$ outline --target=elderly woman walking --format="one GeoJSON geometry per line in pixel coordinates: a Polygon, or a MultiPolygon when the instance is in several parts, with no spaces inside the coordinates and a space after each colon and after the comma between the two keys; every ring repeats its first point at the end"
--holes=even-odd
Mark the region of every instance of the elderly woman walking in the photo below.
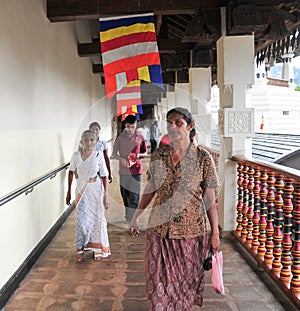
{"type": "Polygon", "coordinates": [[[211,156],[207,151],[191,142],[189,135],[194,126],[194,122],[191,114],[187,109],[178,107],[167,112],[167,124],[168,134],[172,141],[170,145],[160,147],[152,154],[149,168],[147,174],[147,182],[140,203],[130,224],[130,233],[134,236],[139,235],[138,222],[138,217],[155,197],[150,215],[146,237],[146,286],[148,298],[150,302],[151,310],[191,310],[194,304],[201,306],[203,301],[204,281],[203,263],[210,245],[213,253],[217,251],[220,243],[219,237],[217,212],[214,193],[218,183],[213,160],[211,156]],[[209,236],[208,229],[209,222],[211,231],[209,236]]]}
{"type": "Polygon", "coordinates": [[[107,223],[104,210],[108,208],[107,181],[107,172],[104,159],[103,152],[99,152],[94,150],[96,143],[96,137],[93,131],[87,130],[82,133],[81,142],[82,148],[73,154],[71,159],[68,183],[68,190],[66,198],[66,202],[69,206],[71,198],[71,188],[74,172],[76,171],[78,176],[75,193],[76,215],[76,247],[77,251],[75,259],[78,263],[81,261],[85,250],[93,250],[94,260],[98,260],[107,257],[111,254],[110,249],[107,230],[107,223]]]}

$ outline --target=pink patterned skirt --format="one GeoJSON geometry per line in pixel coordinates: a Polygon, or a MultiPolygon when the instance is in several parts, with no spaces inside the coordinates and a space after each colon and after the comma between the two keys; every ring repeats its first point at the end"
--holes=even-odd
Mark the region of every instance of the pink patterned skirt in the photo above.
{"type": "Polygon", "coordinates": [[[148,298],[150,302],[150,310],[155,311],[171,311],[175,310],[182,311],[186,311],[191,310],[193,305],[198,305],[202,307],[204,287],[204,275],[203,262],[207,254],[208,238],[207,234],[199,237],[188,239],[172,239],[164,238],[147,229],[146,268],[146,287],[148,298]]]}

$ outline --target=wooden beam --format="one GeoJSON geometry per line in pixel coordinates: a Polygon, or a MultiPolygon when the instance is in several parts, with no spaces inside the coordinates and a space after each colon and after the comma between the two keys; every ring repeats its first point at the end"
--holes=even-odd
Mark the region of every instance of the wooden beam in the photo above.
{"type": "MultiPolygon", "coordinates": [[[[193,49],[193,43],[183,43],[178,40],[164,39],[158,39],[158,48],[160,53],[176,53],[176,51],[186,50],[190,50],[193,49]]],[[[101,52],[100,42],[93,42],[91,43],[86,43],[78,44],[78,55],[81,57],[90,57],[99,55],[101,52]]]]}
{"type": "Polygon", "coordinates": [[[103,73],[103,65],[101,64],[93,64],[93,73],[98,74],[103,73]]]}
{"type": "Polygon", "coordinates": [[[52,22],[72,21],[82,19],[95,19],[106,16],[113,16],[131,14],[141,14],[147,12],[152,12],[156,15],[185,14],[192,14],[202,8],[217,7],[225,6],[230,1],[222,0],[202,0],[204,1],[190,0],[123,0],[121,3],[120,0],[47,0],[47,17],[52,22]]]}

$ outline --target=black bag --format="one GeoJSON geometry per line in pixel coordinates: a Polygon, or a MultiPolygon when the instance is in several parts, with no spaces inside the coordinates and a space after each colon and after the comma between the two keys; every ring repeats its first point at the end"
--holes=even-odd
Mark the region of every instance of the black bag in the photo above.
{"type": "Polygon", "coordinates": [[[209,271],[212,267],[212,254],[210,250],[207,257],[204,261],[203,266],[204,270],[209,271]]]}

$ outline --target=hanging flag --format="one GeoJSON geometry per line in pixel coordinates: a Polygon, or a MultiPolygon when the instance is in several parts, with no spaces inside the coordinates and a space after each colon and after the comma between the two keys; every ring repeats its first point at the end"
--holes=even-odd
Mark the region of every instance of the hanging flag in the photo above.
{"type": "Polygon", "coordinates": [[[154,24],[154,16],[152,12],[151,14],[134,15],[113,17],[104,18],[100,18],[100,38],[103,67],[105,79],[106,93],[107,98],[113,97],[116,92],[120,90],[132,80],[142,80],[153,83],[163,88],[162,77],[162,72],[154,24]]]}
{"type": "Polygon", "coordinates": [[[138,80],[134,80],[129,83],[119,91],[116,95],[117,109],[117,114],[116,112],[117,117],[121,115],[123,116],[126,115],[132,114],[136,115],[143,114],[141,96],[141,82],[138,80]]]}
{"type": "Polygon", "coordinates": [[[260,126],[260,130],[263,130],[264,128],[264,117],[262,114],[260,126]]]}

